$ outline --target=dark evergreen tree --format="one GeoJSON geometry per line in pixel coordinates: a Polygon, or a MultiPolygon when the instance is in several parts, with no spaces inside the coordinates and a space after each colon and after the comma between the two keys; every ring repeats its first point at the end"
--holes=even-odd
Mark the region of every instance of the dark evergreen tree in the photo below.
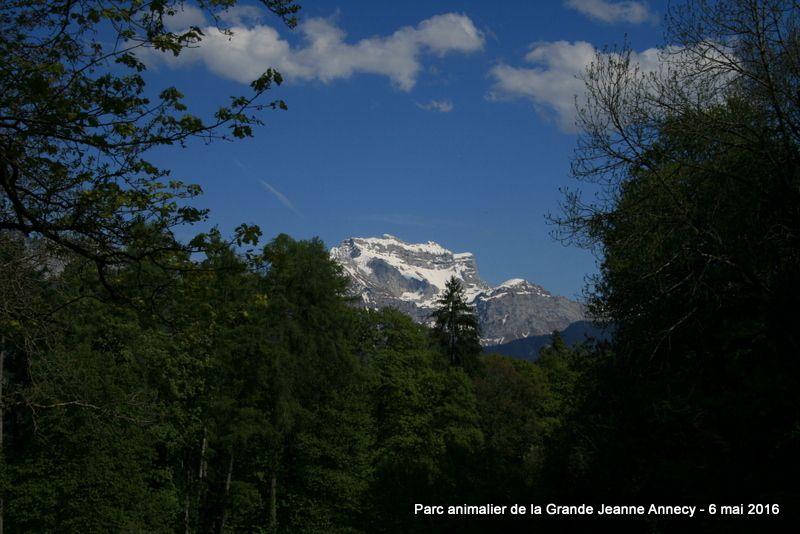
{"type": "Polygon", "coordinates": [[[478,323],[474,309],[467,303],[463,286],[460,280],[452,277],[447,282],[443,292],[437,302],[438,307],[430,316],[434,320],[433,333],[434,339],[437,347],[451,365],[461,366],[470,371],[474,370],[477,366],[477,359],[481,352],[480,337],[478,323]]]}

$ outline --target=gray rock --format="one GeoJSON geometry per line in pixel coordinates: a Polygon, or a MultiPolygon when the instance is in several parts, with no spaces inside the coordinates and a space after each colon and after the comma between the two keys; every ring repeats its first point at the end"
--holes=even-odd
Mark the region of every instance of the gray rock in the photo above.
{"type": "Polygon", "coordinates": [[[389,234],[379,238],[352,238],[331,249],[331,257],[341,264],[345,273],[351,278],[353,294],[359,297],[358,304],[366,308],[393,307],[409,315],[419,322],[427,323],[446,282],[452,275],[461,280],[469,303],[474,306],[479,320],[483,345],[496,345],[531,336],[549,335],[554,330],[562,330],[574,322],[586,319],[586,309],[582,304],[563,297],[553,295],[536,285],[521,279],[513,279],[493,288],[480,279],[474,256],[469,253],[454,253],[435,243],[415,244],[406,243],[389,234]]]}

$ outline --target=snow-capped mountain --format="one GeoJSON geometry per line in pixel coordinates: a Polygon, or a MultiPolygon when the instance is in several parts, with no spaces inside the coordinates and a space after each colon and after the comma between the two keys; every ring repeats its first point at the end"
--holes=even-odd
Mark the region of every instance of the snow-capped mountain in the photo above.
{"type": "Polygon", "coordinates": [[[479,278],[474,256],[470,253],[454,253],[434,242],[419,244],[406,243],[390,234],[379,238],[352,238],[331,249],[331,256],[337,261],[352,280],[354,293],[361,297],[362,305],[370,308],[393,307],[410,315],[420,322],[427,322],[448,279],[453,275],[464,283],[467,300],[476,308],[484,345],[495,345],[526,337],[549,334],[586,318],[584,306],[566,298],[552,295],[539,286],[522,279],[512,279],[494,288],[479,278]]]}

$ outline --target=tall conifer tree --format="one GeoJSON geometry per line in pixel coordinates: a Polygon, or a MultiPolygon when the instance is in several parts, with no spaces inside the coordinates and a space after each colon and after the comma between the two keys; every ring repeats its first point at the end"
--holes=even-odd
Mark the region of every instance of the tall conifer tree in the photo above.
{"type": "Polygon", "coordinates": [[[481,351],[478,322],[473,310],[466,301],[465,290],[461,282],[452,276],[446,284],[444,292],[437,302],[439,307],[430,315],[435,320],[433,331],[434,337],[438,346],[447,358],[451,365],[463,366],[469,369],[473,368],[481,351]]]}

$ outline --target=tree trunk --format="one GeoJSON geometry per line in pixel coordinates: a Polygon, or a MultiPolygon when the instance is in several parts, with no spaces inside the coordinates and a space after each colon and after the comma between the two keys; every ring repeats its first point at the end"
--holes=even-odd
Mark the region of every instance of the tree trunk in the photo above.
{"type": "Polygon", "coordinates": [[[224,534],[224,526],[226,518],[226,513],[229,496],[234,460],[234,456],[233,451],[231,451],[225,487],[219,524],[218,525],[218,534],[224,534]]]}
{"type": "Polygon", "coordinates": [[[193,487],[193,480],[191,469],[187,462],[181,462],[181,469],[185,468],[186,474],[186,487],[185,494],[184,517],[184,534],[190,534],[191,530],[191,505],[194,488],[193,487]]]}
{"type": "Polygon", "coordinates": [[[200,458],[199,469],[199,473],[198,477],[201,481],[206,478],[207,470],[207,464],[206,455],[208,443],[207,435],[207,431],[204,427],[203,432],[203,438],[201,446],[200,458]]]}
{"type": "Polygon", "coordinates": [[[206,457],[208,445],[207,429],[204,426],[203,431],[203,438],[201,444],[201,448],[198,469],[198,478],[195,487],[191,489],[194,494],[195,503],[194,526],[196,532],[199,531],[200,513],[204,492],[204,481],[207,475],[207,461],[206,457]]]}
{"type": "Polygon", "coordinates": [[[269,525],[269,533],[274,534],[278,531],[277,530],[276,489],[276,476],[274,472],[273,473],[271,479],[270,506],[269,525]]]}

